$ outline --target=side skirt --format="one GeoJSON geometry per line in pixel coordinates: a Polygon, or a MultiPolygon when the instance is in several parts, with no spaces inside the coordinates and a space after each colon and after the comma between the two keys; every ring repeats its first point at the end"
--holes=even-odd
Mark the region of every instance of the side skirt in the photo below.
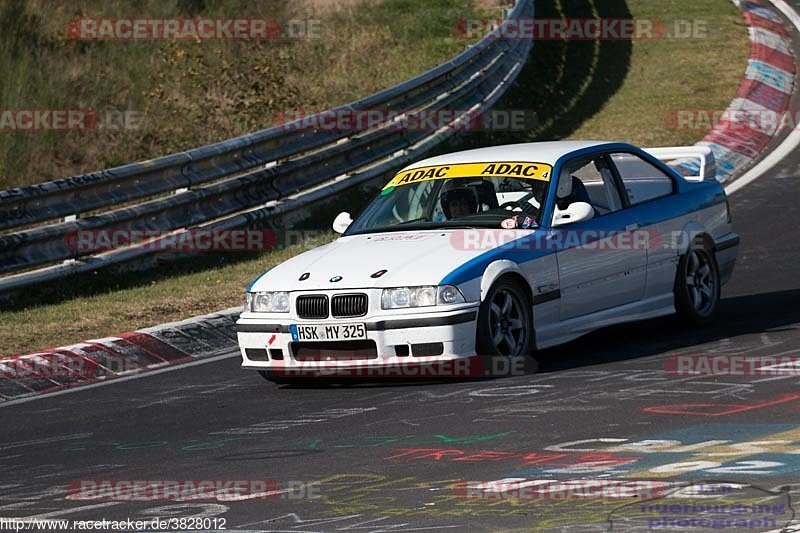
{"type": "Polygon", "coordinates": [[[543,325],[536,325],[536,345],[538,349],[546,348],[566,343],[590,332],[611,325],[660,317],[676,313],[673,294],[669,293],[626,304],[594,313],[572,318],[566,321],[543,325]]]}

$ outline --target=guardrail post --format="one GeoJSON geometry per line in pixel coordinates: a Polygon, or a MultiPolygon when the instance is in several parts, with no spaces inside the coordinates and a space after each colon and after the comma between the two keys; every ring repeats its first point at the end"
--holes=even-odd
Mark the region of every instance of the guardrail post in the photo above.
{"type": "MultiPolygon", "coordinates": [[[[68,222],[72,222],[78,220],[80,214],[74,214],[68,215],[60,219],[60,223],[68,222]]],[[[77,262],[77,259],[73,258],[67,258],[62,261],[61,264],[73,264],[77,262]]]]}

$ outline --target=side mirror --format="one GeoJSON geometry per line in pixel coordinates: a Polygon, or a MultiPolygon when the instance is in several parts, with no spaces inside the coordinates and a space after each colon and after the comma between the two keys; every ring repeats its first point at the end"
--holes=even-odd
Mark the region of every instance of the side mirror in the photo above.
{"type": "Polygon", "coordinates": [[[552,226],[554,227],[584,221],[593,218],[594,214],[594,210],[590,204],[585,202],[572,202],[564,211],[556,208],[553,219],[552,226]]]}
{"type": "Polygon", "coordinates": [[[335,218],[332,225],[333,229],[338,233],[343,234],[347,229],[353,221],[350,214],[347,212],[340,212],[335,218]]]}

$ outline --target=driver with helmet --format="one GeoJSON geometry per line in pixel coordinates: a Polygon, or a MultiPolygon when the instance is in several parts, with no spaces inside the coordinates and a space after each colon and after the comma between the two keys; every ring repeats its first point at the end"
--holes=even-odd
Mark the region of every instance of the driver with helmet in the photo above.
{"type": "Polygon", "coordinates": [[[478,212],[478,200],[472,188],[468,187],[457,187],[443,192],[441,196],[441,205],[445,215],[448,220],[474,214],[478,212]]]}

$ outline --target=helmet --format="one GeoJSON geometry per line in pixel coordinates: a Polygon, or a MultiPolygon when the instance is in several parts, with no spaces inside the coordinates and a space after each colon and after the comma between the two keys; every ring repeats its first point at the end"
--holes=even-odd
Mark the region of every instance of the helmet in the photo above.
{"type": "Polygon", "coordinates": [[[445,215],[448,219],[471,214],[477,213],[478,209],[478,200],[472,188],[466,187],[458,187],[443,192],[441,196],[441,204],[445,215]],[[461,212],[457,209],[452,208],[458,204],[467,206],[467,213],[461,212]]]}

